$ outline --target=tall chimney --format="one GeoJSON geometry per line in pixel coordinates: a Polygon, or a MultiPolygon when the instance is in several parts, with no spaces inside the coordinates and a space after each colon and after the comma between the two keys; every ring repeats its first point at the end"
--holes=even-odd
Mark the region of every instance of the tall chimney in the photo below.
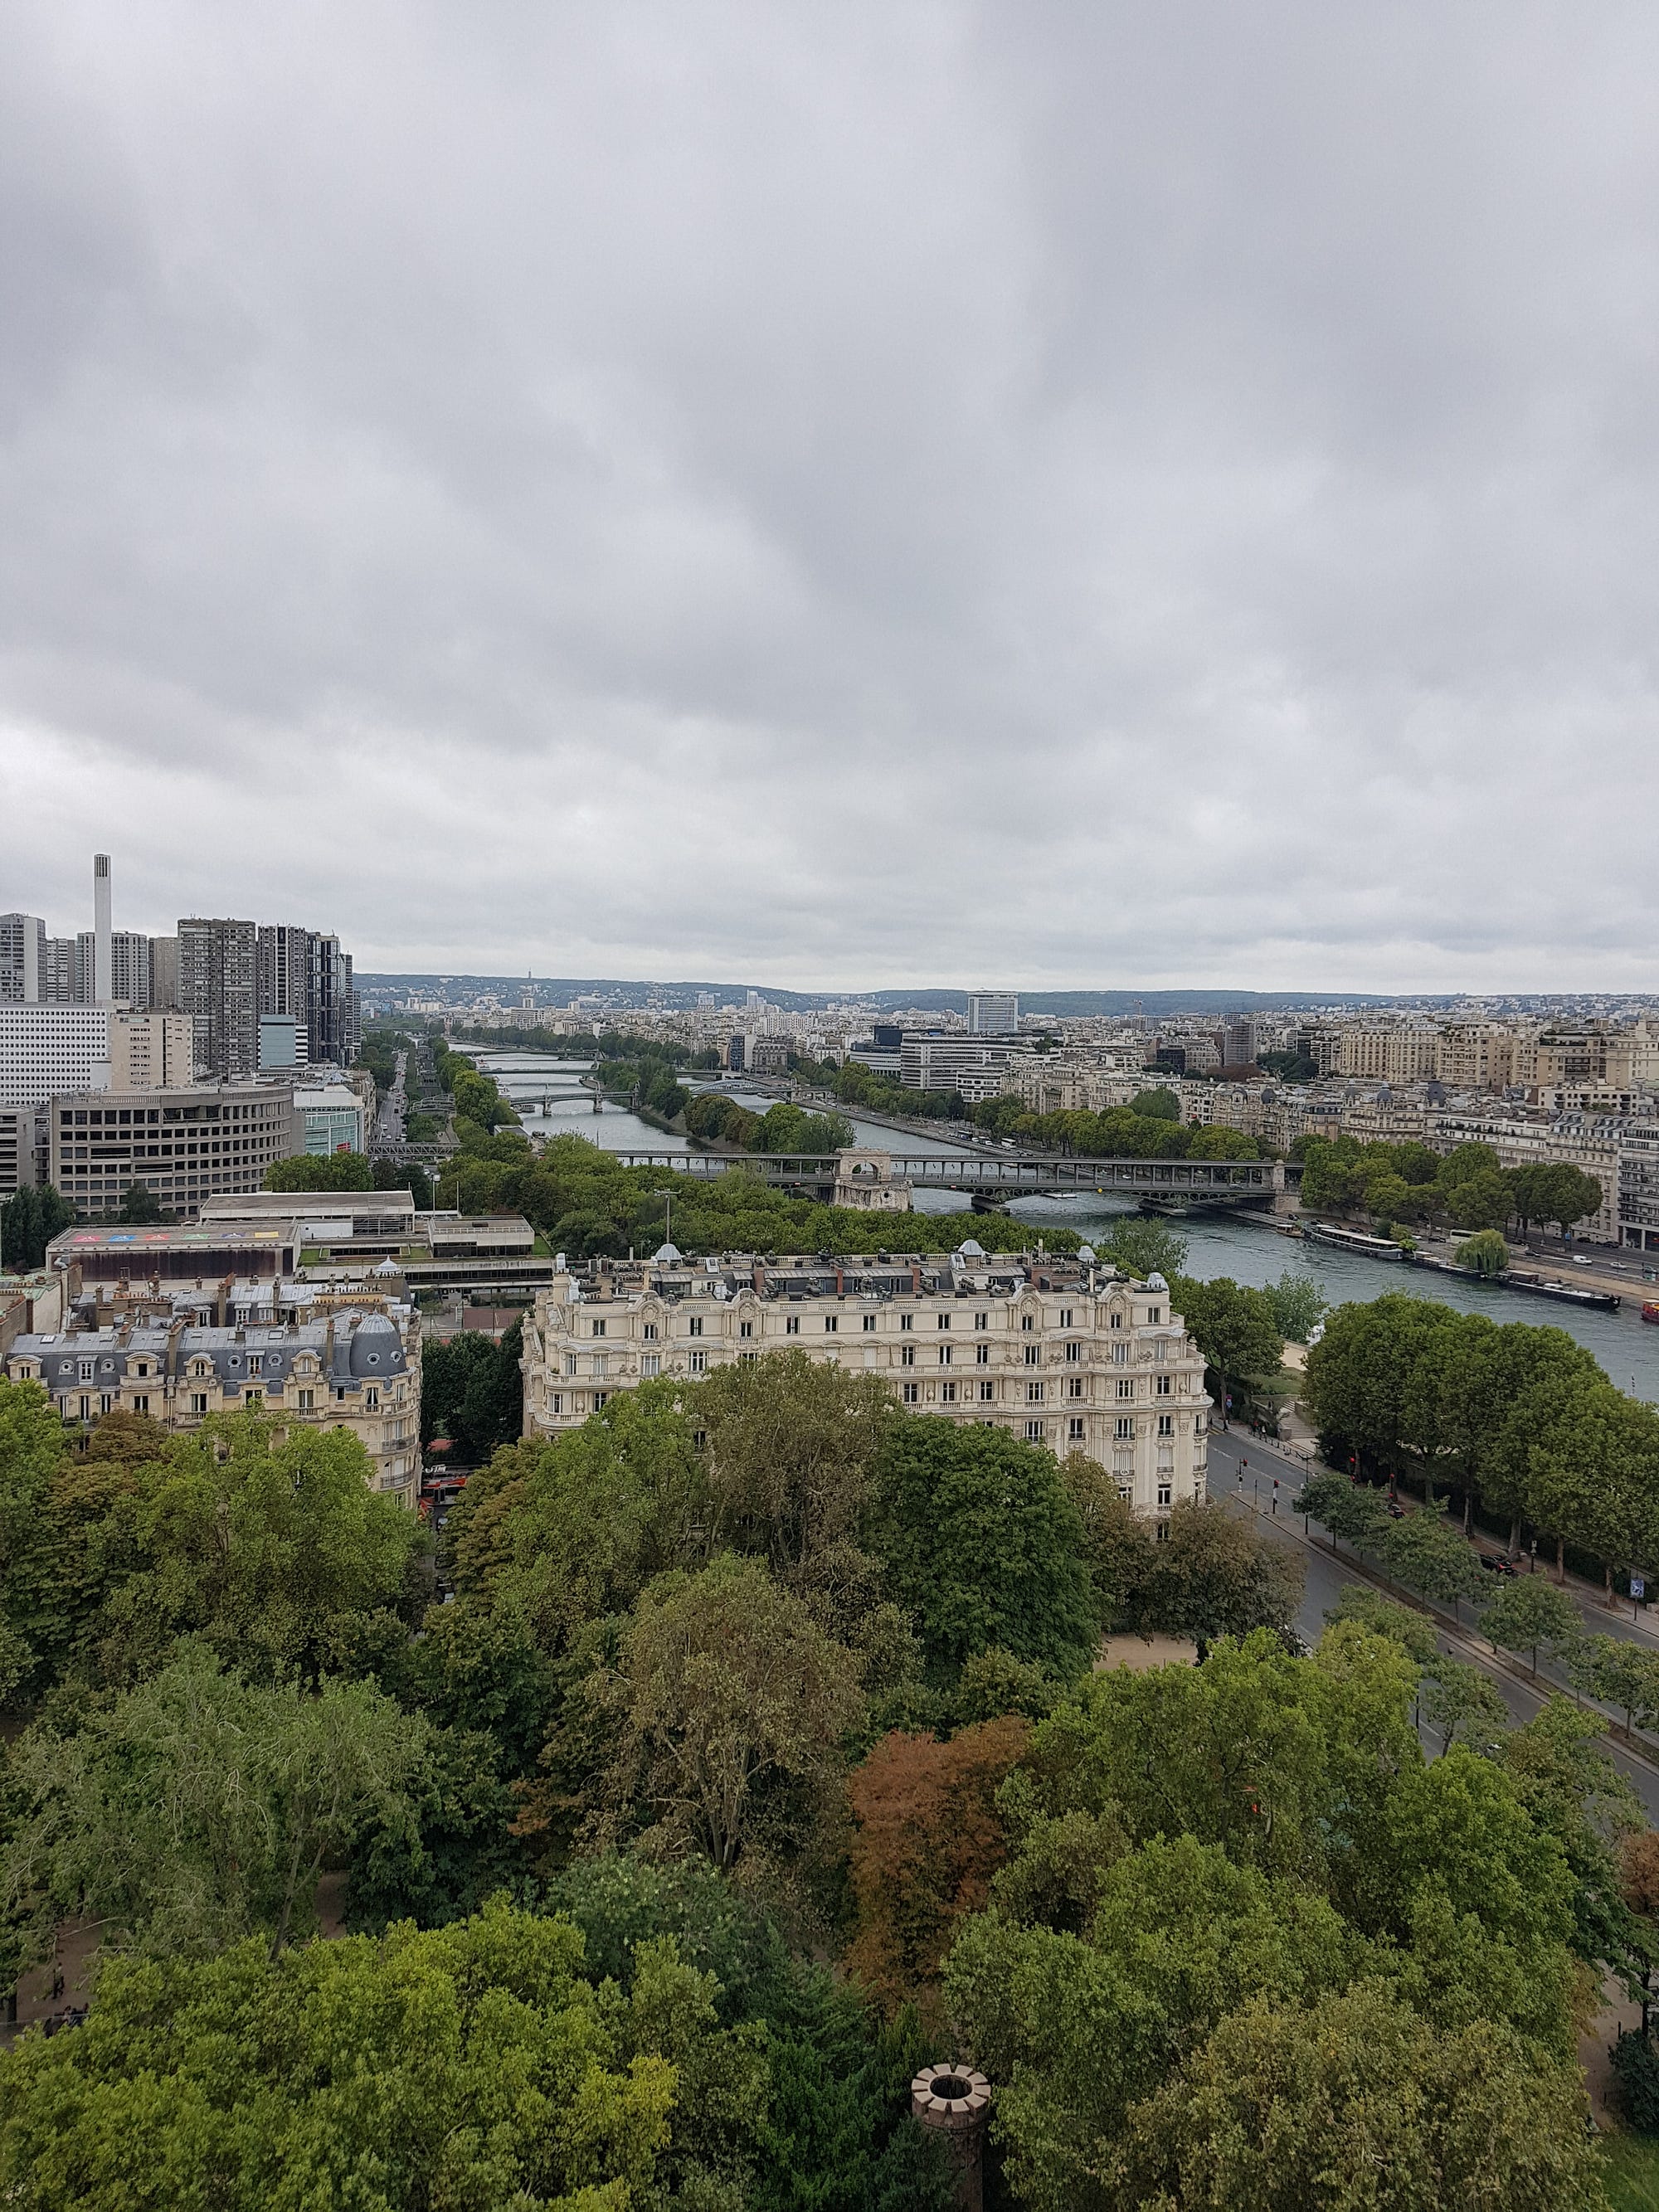
{"type": "Polygon", "coordinates": [[[113,1000],[112,975],[111,883],[109,855],[95,854],[94,862],[94,975],[93,998],[95,1003],[106,1004],[113,1000]]]}

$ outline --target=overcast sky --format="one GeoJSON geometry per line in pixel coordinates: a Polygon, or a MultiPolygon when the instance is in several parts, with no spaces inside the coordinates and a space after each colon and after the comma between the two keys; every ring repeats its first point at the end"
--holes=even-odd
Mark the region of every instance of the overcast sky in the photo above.
{"type": "Polygon", "coordinates": [[[0,904],[88,927],[90,851],[113,854],[119,927],[216,911],[339,929],[363,968],[737,978],[810,988],[902,983],[1445,989],[1658,987],[1655,629],[1659,490],[1659,10],[1644,4],[926,4],[292,1],[276,8],[13,0],[0,19],[0,904]]]}

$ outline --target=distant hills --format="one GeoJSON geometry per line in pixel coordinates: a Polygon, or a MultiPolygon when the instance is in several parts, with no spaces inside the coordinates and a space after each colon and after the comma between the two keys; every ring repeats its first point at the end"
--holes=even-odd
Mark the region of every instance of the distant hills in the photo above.
{"type": "MultiPolygon", "coordinates": [[[[849,999],[880,1012],[902,1008],[966,1014],[967,990],[908,989],[806,993],[726,981],[659,981],[602,978],[561,978],[359,972],[355,980],[363,993],[392,990],[435,996],[491,994],[508,1002],[530,995],[537,1005],[562,1005],[579,996],[599,996],[623,1008],[694,1007],[701,994],[713,994],[717,1005],[742,1004],[750,988],[781,1010],[816,1011],[849,999]]],[[[1057,1017],[1200,1014],[1378,1006],[1395,1002],[1382,995],[1351,993],[1277,993],[1219,989],[1019,992],[1022,1012],[1057,1017]]],[[[1449,997],[1413,1000],[1425,1006],[1455,1003],[1449,997]]]]}

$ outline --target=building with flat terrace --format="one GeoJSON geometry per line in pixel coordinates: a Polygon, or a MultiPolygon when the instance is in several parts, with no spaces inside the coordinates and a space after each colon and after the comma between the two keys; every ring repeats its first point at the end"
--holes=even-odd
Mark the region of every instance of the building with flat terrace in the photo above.
{"type": "Polygon", "coordinates": [[[880,1378],[902,1406],[959,1422],[997,1426],[1062,1455],[1081,1450],[1112,1472],[1121,1496],[1156,1522],[1178,1501],[1205,1497],[1209,1407],[1202,1359],[1158,1275],[1139,1283],[1097,1263],[1087,1247],[1077,1259],[986,1254],[971,1240],[952,1253],[836,1259],[732,1255],[690,1261],[666,1244],[649,1261],[562,1264],[525,1321],[525,1432],[552,1437],[579,1426],[616,1392],[655,1378],[702,1376],[716,1368],[787,1349],[880,1378]]]}

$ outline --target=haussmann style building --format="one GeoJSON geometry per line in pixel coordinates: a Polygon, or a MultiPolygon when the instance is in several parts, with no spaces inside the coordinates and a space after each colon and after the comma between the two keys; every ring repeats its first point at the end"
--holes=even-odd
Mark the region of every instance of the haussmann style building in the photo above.
{"type": "Polygon", "coordinates": [[[1210,1401],[1204,1389],[1204,1362],[1158,1275],[1143,1283],[1122,1278],[1085,1248],[1076,1259],[986,1254],[971,1240],[949,1255],[879,1254],[867,1258],[684,1258],[670,1244],[646,1262],[599,1261],[558,1270],[525,1320],[524,1419],[526,1436],[553,1436],[579,1426],[614,1393],[661,1376],[695,1378],[721,1366],[787,1349],[879,1376],[902,1406],[957,1421],[997,1426],[1062,1455],[1079,1450],[1105,1467],[1137,1510],[1155,1522],[1176,1503],[1205,1497],[1210,1401]]]}

